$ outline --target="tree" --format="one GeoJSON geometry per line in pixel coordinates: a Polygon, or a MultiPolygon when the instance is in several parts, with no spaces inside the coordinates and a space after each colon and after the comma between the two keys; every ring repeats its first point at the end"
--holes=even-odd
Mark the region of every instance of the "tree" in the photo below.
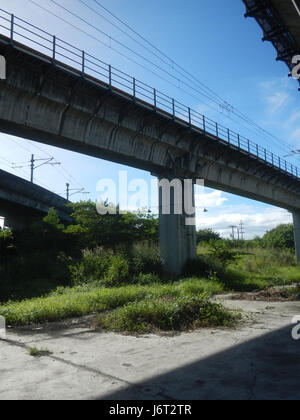
{"type": "Polygon", "coordinates": [[[197,231],[197,242],[198,244],[202,242],[208,242],[211,240],[220,240],[221,238],[219,234],[220,233],[215,232],[211,229],[205,229],[197,231]]]}
{"type": "Polygon", "coordinates": [[[72,216],[76,224],[66,227],[65,232],[76,235],[79,239],[81,248],[95,248],[101,246],[108,248],[116,249],[120,245],[129,246],[135,242],[145,240],[157,241],[158,237],[158,220],[150,214],[139,213],[139,214],[132,213],[120,214],[117,210],[115,214],[110,214],[100,215],[97,211],[96,204],[90,201],[72,204],[73,212],[72,216]]]}
{"type": "Polygon", "coordinates": [[[262,243],[264,247],[273,248],[278,248],[285,249],[283,248],[293,249],[295,248],[294,237],[294,230],[292,224],[282,224],[274,229],[267,232],[262,239],[262,243]]]}
{"type": "Polygon", "coordinates": [[[47,216],[44,217],[43,222],[57,228],[63,227],[60,222],[60,219],[56,211],[53,207],[51,207],[48,212],[47,216]]]}
{"type": "Polygon", "coordinates": [[[8,229],[4,230],[0,229],[0,261],[5,259],[10,255],[11,255],[14,248],[15,243],[14,238],[12,231],[8,229]]]}

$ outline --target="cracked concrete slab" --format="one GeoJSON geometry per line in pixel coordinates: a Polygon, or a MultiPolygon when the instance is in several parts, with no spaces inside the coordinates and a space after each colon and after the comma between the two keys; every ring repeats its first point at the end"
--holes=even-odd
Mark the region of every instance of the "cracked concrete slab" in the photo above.
{"type": "Polygon", "coordinates": [[[93,316],[86,317],[61,323],[29,328],[8,329],[7,341],[0,341],[0,399],[16,400],[75,399],[160,399],[196,399],[300,399],[299,377],[300,373],[300,356],[299,349],[300,341],[294,341],[291,336],[293,315],[300,315],[300,302],[265,302],[231,301],[226,296],[217,298],[229,308],[243,310],[244,322],[235,329],[207,329],[171,336],[144,335],[139,337],[95,331],[90,328],[93,316]],[[41,357],[31,357],[27,350],[33,347],[46,349],[52,353],[41,357]]]}

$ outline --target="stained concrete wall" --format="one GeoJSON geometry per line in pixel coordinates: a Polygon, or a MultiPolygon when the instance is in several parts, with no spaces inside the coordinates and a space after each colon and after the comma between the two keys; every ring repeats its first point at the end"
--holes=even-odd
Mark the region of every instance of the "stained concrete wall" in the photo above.
{"type": "MultiPolygon", "coordinates": [[[[185,198],[186,192],[183,184],[183,180],[177,180],[179,184],[177,192],[176,186],[171,188],[167,194],[163,188],[159,188],[159,222],[160,244],[161,257],[164,263],[164,268],[167,273],[178,275],[182,272],[187,262],[197,258],[196,249],[196,228],[195,224],[188,224],[195,219],[195,214],[187,214],[185,210],[185,198]],[[169,201],[169,205],[166,206],[166,202],[169,201]],[[167,201],[166,196],[168,194],[167,201]]],[[[192,206],[195,207],[194,185],[188,193],[192,195],[192,206]]],[[[173,181],[171,179],[167,181],[173,181]]]]}
{"type": "Polygon", "coordinates": [[[80,73],[71,73],[69,68],[54,66],[38,53],[34,58],[29,50],[12,50],[0,36],[0,54],[7,56],[7,80],[0,82],[1,90],[0,113],[0,131],[48,144],[151,171],[161,175],[174,175],[184,178],[204,178],[207,186],[257,200],[293,211],[300,208],[300,184],[298,180],[282,171],[235,148],[216,140],[213,136],[193,131],[183,123],[174,122],[169,116],[162,112],[155,112],[147,105],[133,102],[131,98],[117,91],[111,91],[104,85],[90,78],[83,79],[80,73]]]}
{"type": "MultiPolygon", "coordinates": [[[[0,107],[0,131],[46,144],[104,159],[152,172],[160,176],[197,179],[204,179],[207,186],[283,208],[293,212],[300,212],[300,186],[299,179],[246,152],[224,142],[209,134],[196,130],[183,121],[174,121],[172,116],[132,97],[95,79],[85,76],[61,63],[55,63],[49,58],[18,44],[11,45],[8,39],[0,36],[0,53],[7,58],[7,81],[0,81],[1,96],[0,107]]],[[[161,225],[176,225],[180,223],[179,218],[174,218],[161,225]]],[[[172,235],[167,228],[165,235],[172,235]]],[[[179,239],[182,233],[177,229],[179,239]]]]}
{"type": "Polygon", "coordinates": [[[294,230],[295,242],[296,254],[297,262],[299,262],[300,264],[300,212],[294,212],[293,215],[294,230]]]}

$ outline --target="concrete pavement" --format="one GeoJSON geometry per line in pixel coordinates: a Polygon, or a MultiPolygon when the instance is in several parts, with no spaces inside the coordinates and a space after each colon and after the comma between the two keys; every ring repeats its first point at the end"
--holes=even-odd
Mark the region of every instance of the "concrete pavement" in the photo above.
{"type": "Polygon", "coordinates": [[[40,399],[160,399],[300,399],[299,379],[300,375],[300,341],[294,341],[291,336],[292,325],[291,320],[294,315],[300,314],[300,306],[298,302],[279,303],[232,301],[222,299],[226,306],[236,309],[242,307],[245,318],[244,323],[235,329],[208,329],[172,336],[147,335],[138,337],[90,330],[92,316],[36,328],[8,329],[7,341],[0,341],[0,399],[40,399]],[[28,348],[36,347],[46,349],[52,353],[46,356],[34,358],[28,354],[28,348]]]}

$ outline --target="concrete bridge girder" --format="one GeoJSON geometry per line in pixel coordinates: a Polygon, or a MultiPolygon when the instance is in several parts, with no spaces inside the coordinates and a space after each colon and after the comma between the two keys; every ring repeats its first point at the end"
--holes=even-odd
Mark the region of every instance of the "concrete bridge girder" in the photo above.
{"type": "MultiPolygon", "coordinates": [[[[164,112],[156,111],[148,104],[134,102],[132,97],[115,89],[109,90],[108,86],[92,78],[82,78],[81,73],[61,63],[57,67],[48,62],[36,52],[34,56],[24,46],[20,46],[17,53],[7,55],[7,80],[1,82],[0,121],[1,131],[47,144],[119,163],[155,173],[161,176],[197,179],[204,179],[206,186],[260,201],[296,212],[300,211],[300,185],[299,180],[246,152],[229,146],[209,134],[193,130],[183,122],[173,121],[172,117],[164,112]]],[[[3,45],[0,38],[0,55],[11,50],[11,46],[3,45]]],[[[180,218],[170,218],[170,222],[160,222],[176,226],[180,218]]],[[[178,238],[183,232],[176,228],[178,238]]]]}

